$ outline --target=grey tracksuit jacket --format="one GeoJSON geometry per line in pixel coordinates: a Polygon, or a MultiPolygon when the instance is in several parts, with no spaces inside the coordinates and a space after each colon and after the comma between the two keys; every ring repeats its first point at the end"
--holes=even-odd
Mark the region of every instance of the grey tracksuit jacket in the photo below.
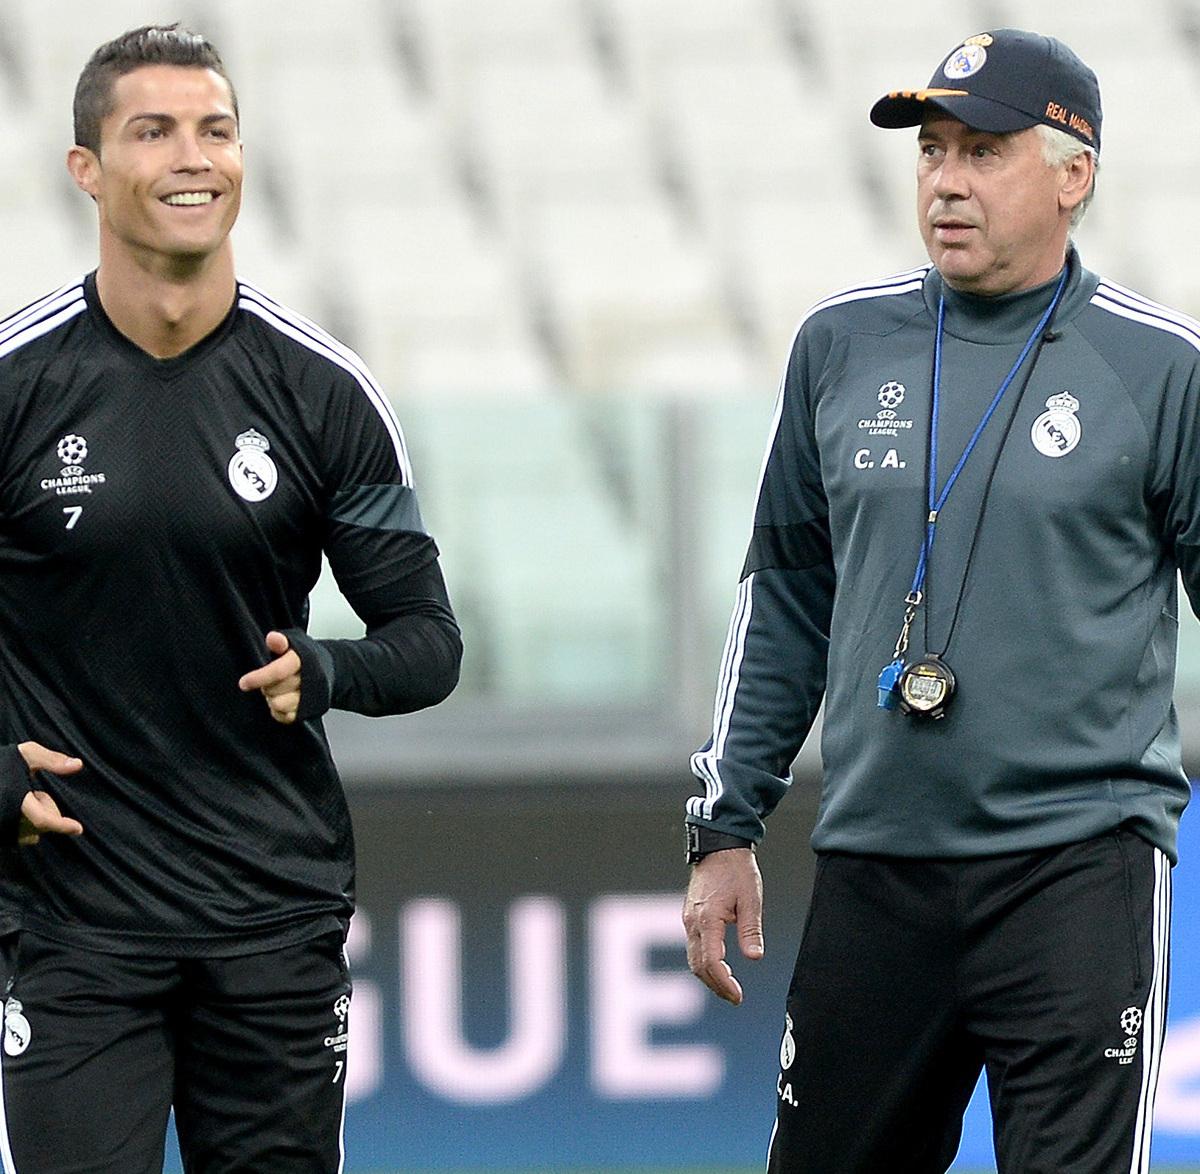
{"type": "Polygon", "coordinates": [[[688,821],[756,840],[788,786],[789,769],[824,699],[822,797],[813,839],[814,849],[922,857],[963,857],[1022,851],[1085,839],[1126,824],[1175,859],[1177,823],[1188,797],[1172,700],[1177,636],[1177,569],[1195,606],[1200,600],[1200,324],[1082,269],[1072,250],[1063,297],[1023,390],[1032,352],[985,429],[939,516],[923,608],[911,629],[909,658],[942,651],[957,677],[958,691],[943,720],[918,719],[877,707],[877,679],[896,642],[924,531],[934,343],[939,299],[946,298],[936,483],[941,488],[1059,283],[993,299],[958,294],[929,266],[831,296],[801,322],[782,382],[761,480],[754,525],[718,681],[713,735],[691,762],[704,792],[688,802],[688,821]],[[961,588],[961,607],[949,646],[945,643],[961,588]],[[994,464],[990,496],[979,511],[994,464]]]}

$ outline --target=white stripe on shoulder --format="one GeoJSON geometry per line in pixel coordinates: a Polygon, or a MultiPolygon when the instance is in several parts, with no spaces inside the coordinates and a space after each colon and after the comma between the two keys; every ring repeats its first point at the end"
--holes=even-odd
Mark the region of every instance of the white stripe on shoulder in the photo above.
{"type": "Polygon", "coordinates": [[[1116,298],[1171,318],[1200,330],[1200,321],[1178,309],[1153,300],[1130,288],[1108,279],[1101,279],[1097,291],[1106,293],[1116,298]]]}
{"type": "Polygon", "coordinates": [[[861,300],[909,293],[921,288],[932,266],[927,264],[868,283],[844,288],[819,301],[806,313],[802,322],[824,309],[861,300]]]}
{"type": "MultiPolygon", "coordinates": [[[[819,302],[808,311],[797,326],[788,355],[794,351],[796,339],[806,322],[814,315],[824,309],[838,305],[871,298],[891,296],[914,292],[922,288],[925,278],[932,266],[926,265],[888,277],[868,285],[849,287],[819,302]]],[[[774,410],[766,448],[761,462],[755,503],[760,495],[783,412],[786,377],[786,367],[779,382],[774,410]]]]}
{"type": "Polygon", "coordinates": [[[872,283],[850,287],[838,291],[821,300],[807,310],[795,328],[789,354],[794,350],[796,339],[808,321],[820,312],[837,306],[870,299],[907,294],[919,291],[923,287],[924,281],[932,266],[926,265],[884,278],[872,283]]]}
{"type": "Polygon", "coordinates": [[[20,326],[14,326],[4,332],[0,332],[0,358],[4,357],[50,332],[86,310],[86,302],[77,290],[78,296],[73,300],[67,300],[68,295],[48,305],[45,310],[45,316],[26,321],[20,326]]]}
{"type": "Polygon", "coordinates": [[[264,307],[273,311],[276,315],[293,324],[314,340],[332,349],[352,364],[383,399],[387,402],[386,394],[371,373],[368,366],[361,356],[310,318],[284,305],[261,290],[247,282],[239,280],[240,293],[252,298],[264,307]]]}
{"type": "Polygon", "coordinates": [[[52,304],[71,295],[82,296],[82,282],[77,280],[63,286],[10,314],[0,320],[0,337],[7,333],[13,328],[42,316],[52,304]]]}
{"type": "Polygon", "coordinates": [[[1091,299],[1091,304],[1116,315],[1175,335],[1187,341],[1200,351],[1200,322],[1181,312],[1152,301],[1130,290],[1106,281],[1102,281],[1091,299]]]}
{"type": "Polygon", "coordinates": [[[253,296],[259,302],[302,328],[313,337],[342,352],[357,362],[368,375],[365,362],[353,351],[312,319],[275,299],[264,291],[242,279],[238,279],[239,293],[253,296]]]}
{"type": "Polygon", "coordinates": [[[325,358],[353,376],[382,420],[394,447],[403,485],[413,487],[413,474],[402,429],[390,402],[380,386],[375,381],[360,357],[353,351],[302,316],[287,309],[243,282],[239,282],[238,306],[265,321],[286,336],[325,358]]]}

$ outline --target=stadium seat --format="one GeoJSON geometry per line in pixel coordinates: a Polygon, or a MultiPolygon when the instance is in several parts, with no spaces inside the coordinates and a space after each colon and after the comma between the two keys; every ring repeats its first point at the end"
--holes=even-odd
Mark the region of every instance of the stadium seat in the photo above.
{"type": "Polygon", "coordinates": [[[661,347],[711,347],[717,342],[732,342],[733,331],[723,299],[716,266],[694,235],[678,222],[664,202],[651,194],[607,198],[584,195],[542,199],[531,218],[531,251],[552,308],[566,358],[567,374],[575,386],[595,391],[620,391],[624,366],[661,347]]]}

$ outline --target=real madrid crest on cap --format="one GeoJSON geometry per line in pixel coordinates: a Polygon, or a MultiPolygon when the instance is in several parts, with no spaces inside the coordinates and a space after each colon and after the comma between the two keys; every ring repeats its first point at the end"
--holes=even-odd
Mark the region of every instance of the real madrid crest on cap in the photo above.
{"type": "Polygon", "coordinates": [[[1031,439],[1038,452],[1047,457],[1056,458],[1066,455],[1075,449],[1081,438],[1081,424],[1076,414],[1080,406],[1079,401],[1068,392],[1063,392],[1049,398],[1046,402],[1047,411],[1038,416],[1031,429],[1031,439]]]}
{"type": "Polygon", "coordinates": [[[973,75],[985,66],[988,56],[986,46],[991,43],[991,38],[984,35],[971,38],[966,42],[948,58],[943,68],[944,75],[949,79],[959,80],[973,75]]]}
{"type": "Polygon", "coordinates": [[[251,427],[236,437],[237,450],[228,465],[228,475],[230,483],[239,496],[250,502],[259,502],[270,496],[278,482],[278,473],[275,463],[268,454],[270,444],[267,438],[251,427]]]}

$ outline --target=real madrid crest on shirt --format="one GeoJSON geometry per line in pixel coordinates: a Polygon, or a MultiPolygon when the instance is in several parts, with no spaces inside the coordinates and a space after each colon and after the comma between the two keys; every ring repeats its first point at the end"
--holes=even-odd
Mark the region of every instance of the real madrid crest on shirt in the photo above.
{"type": "Polygon", "coordinates": [[[1031,429],[1031,438],[1035,447],[1042,455],[1053,458],[1064,456],[1074,450],[1081,438],[1081,425],[1076,414],[1080,406],[1079,401],[1068,392],[1063,392],[1049,398],[1046,402],[1047,410],[1036,419],[1031,429]]]}
{"type": "Polygon", "coordinates": [[[268,498],[275,488],[278,480],[278,471],[274,462],[268,454],[270,443],[264,436],[251,427],[236,437],[237,450],[228,465],[228,476],[231,485],[241,498],[251,502],[258,502],[268,498]]]}

